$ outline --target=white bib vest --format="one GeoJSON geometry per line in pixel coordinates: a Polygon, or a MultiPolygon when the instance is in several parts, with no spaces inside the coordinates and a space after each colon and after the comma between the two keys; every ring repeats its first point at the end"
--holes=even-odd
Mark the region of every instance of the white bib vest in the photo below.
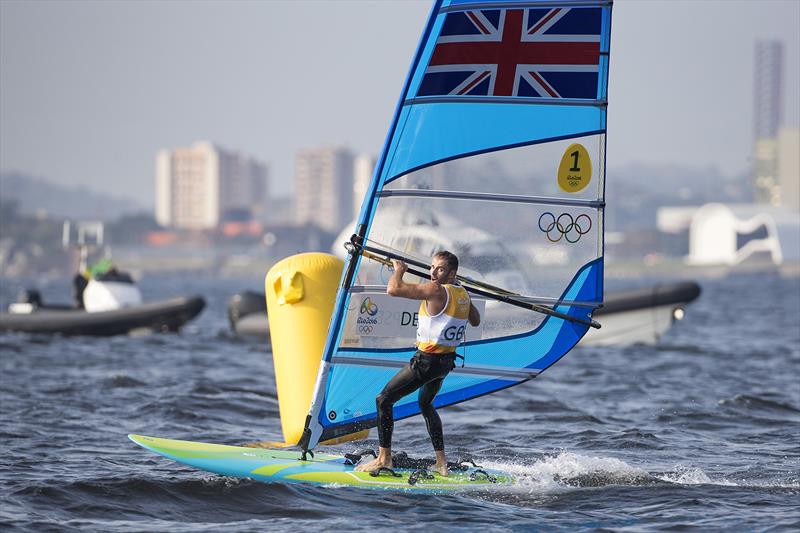
{"type": "Polygon", "coordinates": [[[447,300],[444,308],[437,314],[432,316],[428,312],[426,301],[421,301],[418,316],[418,324],[416,342],[417,349],[428,353],[453,353],[458,345],[463,341],[468,321],[470,306],[470,299],[468,293],[463,287],[452,285],[443,285],[447,294],[447,300]]]}

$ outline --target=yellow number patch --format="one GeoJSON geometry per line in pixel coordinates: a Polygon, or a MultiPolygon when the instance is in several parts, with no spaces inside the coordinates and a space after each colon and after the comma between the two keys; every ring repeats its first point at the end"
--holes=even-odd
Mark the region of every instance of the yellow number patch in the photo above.
{"type": "Polygon", "coordinates": [[[575,193],[581,191],[589,185],[592,175],[592,169],[591,160],[587,150],[583,145],[575,143],[570,145],[563,154],[558,169],[558,184],[561,190],[570,193],[575,193]]]}

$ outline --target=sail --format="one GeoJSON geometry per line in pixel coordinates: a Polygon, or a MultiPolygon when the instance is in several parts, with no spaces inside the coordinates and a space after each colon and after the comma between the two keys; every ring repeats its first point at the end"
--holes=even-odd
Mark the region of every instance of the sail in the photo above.
{"type": "MultiPolygon", "coordinates": [[[[317,379],[315,395],[300,444],[306,451],[323,441],[377,425],[375,396],[413,354],[414,313],[420,302],[385,296],[389,258],[404,258],[419,275],[406,274],[407,282],[426,276],[433,253],[445,248],[459,256],[461,281],[483,314],[480,328],[469,328],[458,352],[464,359],[447,377],[433,405],[448,406],[513,386],[534,378],[566,354],[590,328],[592,311],[603,302],[603,230],[607,88],[610,39],[611,2],[598,0],[510,1],[441,0],[435,3],[410,70],[352,238],[317,379]]],[[[419,414],[416,392],[400,400],[394,407],[395,420],[419,414]]]]}

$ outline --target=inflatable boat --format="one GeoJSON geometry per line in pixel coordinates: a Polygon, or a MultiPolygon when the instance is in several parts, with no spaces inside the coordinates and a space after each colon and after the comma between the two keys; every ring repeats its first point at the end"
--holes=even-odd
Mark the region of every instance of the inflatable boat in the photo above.
{"type": "Polygon", "coordinates": [[[126,334],[136,330],[146,330],[162,332],[175,332],[199,314],[205,306],[205,300],[199,296],[182,297],[151,303],[143,303],[139,290],[130,278],[122,274],[115,280],[89,279],[81,290],[82,294],[74,306],[44,303],[36,290],[24,290],[17,302],[10,305],[8,313],[0,314],[0,332],[16,332],[73,335],[108,336],[126,334]]]}

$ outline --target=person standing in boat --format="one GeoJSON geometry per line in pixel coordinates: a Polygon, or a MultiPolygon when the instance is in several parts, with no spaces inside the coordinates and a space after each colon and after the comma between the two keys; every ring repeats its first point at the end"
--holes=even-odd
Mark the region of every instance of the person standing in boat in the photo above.
{"type": "Polygon", "coordinates": [[[85,274],[81,272],[77,272],[73,278],[72,285],[73,291],[73,297],[75,304],[78,309],[83,309],[85,308],[83,295],[88,284],[88,280],[85,274]]]}
{"type": "Polygon", "coordinates": [[[393,416],[393,406],[401,398],[419,389],[419,406],[424,417],[436,456],[435,470],[442,475],[448,475],[441,420],[432,403],[447,374],[455,367],[456,347],[463,341],[467,323],[477,327],[480,323],[480,314],[471,301],[467,291],[456,283],[458,260],[452,252],[442,251],[434,256],[430,270],[430,283],[416,284],[403,282],[403,277],[408,267],[403,261],[393,260],[394,271],[387,285],[387,293],[392,296],[420,300],[419,316],[416,343],[417,350],[410,362],[393,377],[376,398],[378,418],[379,453],[377,458],[355,468],[359,471],[374,471],[382,467],[392,468],[391,442],[394,423],[393,416]]]}

